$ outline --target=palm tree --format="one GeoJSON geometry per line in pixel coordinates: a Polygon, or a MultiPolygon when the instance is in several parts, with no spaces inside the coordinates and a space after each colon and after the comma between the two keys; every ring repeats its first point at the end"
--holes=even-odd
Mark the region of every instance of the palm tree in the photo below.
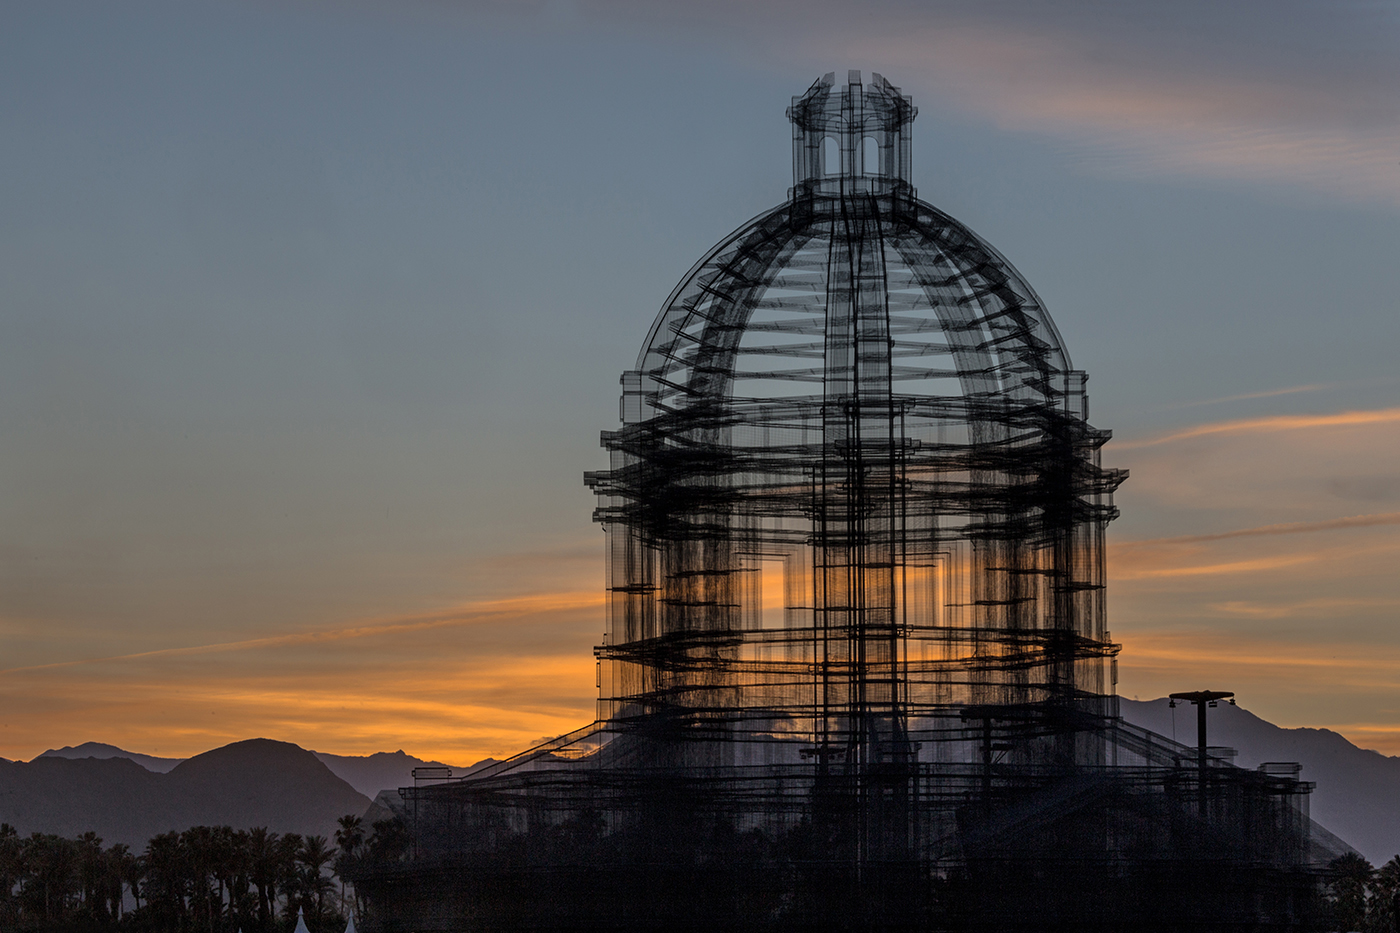
{"type": "Polygon", "coordinates": [[[342,911],[346,910],[345,886],[347,878],[356,868],[362,855],[365,837],[362,817],[350,814],[341,817],[338,821],[340,828],[335,835],[338,852],[333,865],[333,871],[341,883],[340,901],[342,911]]]}
{"type": "Polygon", "coordinates": [[[131,893],[136,911],[141,908],[141,901],[146,870],[144,857],[127,851],[125,845],[120,845],[122,851],[119,856],[120,874],[121,878],[131,893]]]}
{"type": "Polygon", "coordinates": [[[252,869],[251,834],[246,831],[238,830],[229,836],[230,856],[226,867],[229,896],[229,914],[233,928],[238,929],[250,926],[253,912],[250,893],[252,869]]]}
{"type": "Polygon", "coordinates": [[[1371,885],[1371,895],[1368,912],[1369,929],[1378,933],[1392,933],[1400,928],[1400,855],[1397,855],[1374,873],[1371,885]]]}
{"type": "Polygon", "coordinates": [[[209,868],[216,885],[217,891],[215,902],[218,916],[222,919],[226,906],[230,918],[234,912],[233,883],[239,860],[239,853],[237,847],[237,836],[231,826],[223,825],[210,829],[209,847],[210,861],[209,868]]]}
{"type": "Polygon", "coordinates": [[[157,927],[165,929],[178,929],[187,915],[185,896],[188,886],[188,861],[180,833],[173,831],[155,836],[149,841],[143,858],[145,873],[143,886],[148,906],[157,927]]]}
{"type": "Polygon", "coordinates": [[[22,856],[23,846],[16,829],[8,823],[0,824],[0,929],[9,929],[18,922],[19,904],[13,892],[23,876],[22,856]]]}
{"type": "Polygon", "coordinates": [[[302,904],[301,881],[297,864],[303,841],[301,834],[289,833],[284,835],[278,840],[276,854],[277,887],[284,899],[284,918],[289,922],[295,918],[297,909],[302,904]]]}
{"type": "Polygon", "coordinates": [[[398,861],[408,849],[411,841],[407,827],[397,818],[392,817],[376,821],[372,825],[373,832],[367,844],[367,857],[369,861],[380,864],[398,861]]]}
{"type": "Polygon", "coordinates": [[[78,892],[79,879],[78,870],[80,856],[78,843],[52,834],[33,833],[25,843],[23,863],[27,876],[24,893],[29,893],[28,904],[36,914],[41,912],[45,922],[65,921],[72,895],[78,892]]]}
{"type": "Polygon", "coordinates": [[[1333,914],[1333,923],[1339,931],[1358,931],[1363,929],[1366,922],[1368,889],[1375,875],[1375,869],[1363,856],[1353,852],[1338,857],[1329,863],[1327,871],[1329,898],[1333,914]]]}
{"type": "Polygon", "coordinates": [[[328,846],[324,836],[312,836],[305,839],[298,858],[303,896],[311,903],[313,916],[319,921],[323,917],[325,910],[325,897],[334,890],[333,882],[325,875],[324,870],[335,854],[328,846]]]}
{"type": "Polygon", "coordinates": [[[69,901],[78,888],[78,844],[70,839],[64,839],[49,833],[32,833],[25,851],[28,873],[35,886],[35,900],[43,903],[44,919],[50,923],[66,919],[69,901]]]}
{"type": "Polygon", "coordinates": [[[197,918],[209,933],[214,933],[215,916],[222,913],[222,894],[218,894],[219,910],[214,909],[215,893],[212,886],[216,883],[215,870],[218,859],[213,828],[206,826],[194,826],[181,833],[181,841],[187,857],[186,865],[190,887],[190,909],[198,912],[197,918]]]}
{"type": "Polygon", "coordinates": [[[83,912],[87,915],[90,921],[98,921],[102,919],[101,912],[105,912],[105,902],[102,896],[101,890],[105,868],[103,857],[102,839],[93,832],[88,830],[76,839],[78,877],[83,912]]]}
{"type": "Polygon", "coordinates": [[[269,832],[265,827],[256,827],[249,832],[248,846],[249,876],[252,884],[258,890],[258,916],[259,926],[265,928],[274,912],[278,877],[278,865],[279,839],[278,834],[269,832]]]}
{"type": "Polygon", "coordinates": [[[125,844],[117,843],[102,853],[101,895],[104,902],[107,916],[113,919],[120,920],[124,914],[124,884],[127,877],[126,868],[127,862],[135,859],[125,844]]]}

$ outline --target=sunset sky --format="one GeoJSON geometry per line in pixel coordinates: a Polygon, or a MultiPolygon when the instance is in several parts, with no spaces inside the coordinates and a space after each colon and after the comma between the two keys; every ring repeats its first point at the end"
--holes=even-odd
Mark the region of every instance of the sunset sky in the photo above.
{"type": "Polygon", "coordinates": [[[792,180],[787,103],[826,71],[877,70],[915,99],[914,180],[920,195],[985,235],[1040,291],[1089,385],[1092,422],[1115,432],[1104,462],[1131,470],[1110,535],[1110,627],[1122,650],[1119,693],[1132,698],[1200,688],[1235,690],[1243,706],[1280,725],[1332,727],[1361,745],[1400,755],[1400,3],[1390,2],[1054,2],[494,0],[8,1],[0,41],[0,757],[27,759],[47,748],[96,740],[155,755],[182,756],[258,735],[344,755],[398,749],[463,765],[590,722],[596,696],[591,648],[602,633],[602,541],[582,472],[606,466],[597,432],[616,427],[618,386],[667,292],[711,244],[784,197],[792,180]]]}

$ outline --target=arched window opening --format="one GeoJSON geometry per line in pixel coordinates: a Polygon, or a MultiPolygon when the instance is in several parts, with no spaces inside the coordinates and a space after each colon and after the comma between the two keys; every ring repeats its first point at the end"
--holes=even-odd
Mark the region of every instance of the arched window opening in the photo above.
{"type": "Polygon", "coordinates": [[[827,175],[834,175],[840,173],[840,154],[837,140],[833,137],[823,137],[822,146],[822,174],[827,175]]]}
{"type": "Polygon", "coordinates": [[[880,160],[880,151],[878,141],[873,137],[866,136],[862,141],[862,172],[867,175],[877,175],[881,173],[880,160]]]}

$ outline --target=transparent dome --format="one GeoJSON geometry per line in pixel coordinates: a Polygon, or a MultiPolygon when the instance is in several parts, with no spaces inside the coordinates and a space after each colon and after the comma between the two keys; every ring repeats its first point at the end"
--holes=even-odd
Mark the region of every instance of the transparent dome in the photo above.
{"type": "MultiPolygon", "coordinates": [[[[794,184],[788,200],[737,230],[694,266],[665,302],[633,370],[623,375],[622,430],[604,434],[612,469],[591,476],[610,541],[610,617],[601,683],[605,715],[616,720],[678,715],[727,733],[791,737],[817,757],[853,764],[940,753],[931,738],[970,707],[1090,704],[1112,691],[1103,664],[1116,651],[1104,629],[1102,534],[1121,473],[1100,469],[1097,450],[1109,435],[1088,425],[1083,374],[1072,370],[1058,333],[1035,293],[1008,261],[968,228],[917,198],[909,182],[911,102],[877,74],[867,86],[856,71],[842,88],[828,75],[792,103],[794,184]]],[[[1083,758],[1084,749],[1022,743],[1021,755],[1083,758]]]]}
{"type": "Polygon", "coordinates": [[[642,407],[623,412],[628,421],[718,398],[822,398],[860,383],[899,396],[1054,402],[1068,397],[1071,366],[1057,330],[1031,287],[1001,254],[961,223],[916,198],[907,178],[909,163],[908,126],[917,111],[878,74],[868,88],[854,82],[837,90],[828,75],[793,103],[794,186],[790,200],[750,221],[711,250],[675,288],[649,332],[630,389],[642,407]]]}

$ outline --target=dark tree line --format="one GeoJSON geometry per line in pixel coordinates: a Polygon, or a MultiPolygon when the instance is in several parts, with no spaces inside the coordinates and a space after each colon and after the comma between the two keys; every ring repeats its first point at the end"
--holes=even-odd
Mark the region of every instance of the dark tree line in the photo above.
{"type": "Polygon", "coordinates": [[[301,910],[312,933],[341,933],[356,902],[345,880],[371,860],[396,860],[406,849],[407,834],[399,822],[385,819],[366,828],[358,816],[342,817],[333,844],[324,837],[204,826],[158,835],[139,853],[120,843],[106,848],[92,831],[73,839],[38,833],[23,838],[9,824],[0,824],[0,931],[158,931],[170,933],[287,933],[301,910]]]}
{"type": "MultiPolygon", "coordinates": [[[[131,931],[135,933],[289,933],[300,910],[313,933],[342,933],[350,914],[361,908],[349,879],[370,866],[400,860],[408,848],[408,830],[397,820],[381,820],[368,827],[357,816],[344,816],[332,844],[325,837],[203,826],[157,835],[138,853],[121,843],[105,848],[92,831],[72,839],[37,832],[23,838],[9,824],[0,824],[0,931],[131,931]]],[[[1377,870],[1359,854],[1334,859],[1325,873],[1331,930],[1367,933],[1400,933],[1400,855],[1377,870]]]]}
{"type": "Polygon", "coordinates": [[[1327,868],[1328,903],[1332,913],[1329,929],[1362,933],[1397,933],[1400,929],[1400,854],[1377,870],[1365,858],[1357,854],[1348,854],[1335,859],[1327,868]]]}

